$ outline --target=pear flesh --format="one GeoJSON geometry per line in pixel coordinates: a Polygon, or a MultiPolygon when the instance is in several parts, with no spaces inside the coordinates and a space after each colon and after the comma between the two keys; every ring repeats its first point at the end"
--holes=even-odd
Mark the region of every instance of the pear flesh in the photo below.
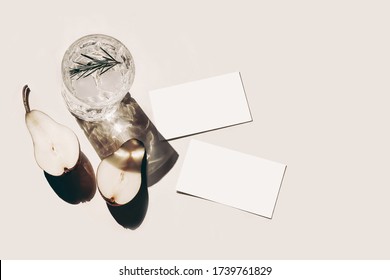
{"type": "Polygon", "coordinates": [[[79,142],[75,133],[67,127],[58,123],[46,114],[37,110],[30,110],[29,101],[30,88],[25,86],[22,92],[24,105],[26,110],[25,121],[33,142],[35,159],[38,165],[43,171],[48,182],[57,195],[65,201],[72,204],[76,204],[91,200],[96,192],[96,181],[94,171],[91,164],[86,156],[81,152],[79,142]]]}
{"type": "Polygon", "coordinates": [[[26,114],[26,125],[31,135],[34,147],[34,156],[39,167],[52,176],[59,176],[71,170],[78,162],[80,150],[78,139],[74,132],[67,127],[59,124],[46,114],[37,110],[33,110],[26,114]]]}
{"type": "Polygon", "coordinates": [[[101,161],[97,170],[97,183],[99,191],[108,204],[115,206],[120,206],[129,203],[137,194],[142,186],[144,177],[143,174],[145,166],[144,162],[145,150],[143,143],[136,139],[131,139],[126,142],[114,153],[101,161]]]}

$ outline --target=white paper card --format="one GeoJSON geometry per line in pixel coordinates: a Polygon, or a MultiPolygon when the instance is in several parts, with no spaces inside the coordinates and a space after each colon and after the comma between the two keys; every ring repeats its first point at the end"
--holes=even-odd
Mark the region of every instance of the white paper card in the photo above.
{"type": "Polygon", "coordinates": [[[184,161],[177,185],[177,191],[210,200],[237,208],[266,217],[272,218],[275,205],[286,167],[286,165],[264,159],[210,144],[195,140],[191,140],[184,161]]]}
{"type": "Polygon", "coordinates": [[[220,128],[251,121],[252,119],[239,72],[228,74],[183,84],[155,90],[149,92],[152,109],[154,117],[154,122],[158,130],[167,140],[193,134],[220,128]]]}

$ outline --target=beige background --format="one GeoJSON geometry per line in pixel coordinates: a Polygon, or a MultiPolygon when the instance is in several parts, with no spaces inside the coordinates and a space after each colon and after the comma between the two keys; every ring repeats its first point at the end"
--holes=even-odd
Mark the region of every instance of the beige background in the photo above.
{"type": "Polygon", "coordinates": [[[49,1],[3,1],[0,9],[1,99],[0,107],[2,135],[0,214],[0,259],[64,258],[69,259],[191,259],[366,259],[390,257],[390,179],[389,84],[390,64],[390,5],[387,1],[137,1],[67,1],[56,3],[49,1]],[[151,112],[147,91],[153,89],[236,71],[241,72],[254,122],[194,136],[197,139],[286,164],[287,170],[273,219],[267,219],[225,206],[175,193],[175,187],[189,139],[185,138],[171,142],[181,156],[173,171],[149,190],[149,208],[144,223],[135,231],[122,229],[112,218],[98,193],[88,205],[72,206],[62,202],[49,187],[34,160],[31,140],[24,123],[21,89],[27,82],[32,89],[31,106],[46,112],[58,121],[72,128],[79,137],[83,151],[87,154],[96,169],[99,159],[73,118],[67,111],[61,96],[60,62],[67,47],[79,37],[91,33],[103,33],[116,37],[128,46],[135,59],[136,77],[132,94],[150,116],[151,112]]]}

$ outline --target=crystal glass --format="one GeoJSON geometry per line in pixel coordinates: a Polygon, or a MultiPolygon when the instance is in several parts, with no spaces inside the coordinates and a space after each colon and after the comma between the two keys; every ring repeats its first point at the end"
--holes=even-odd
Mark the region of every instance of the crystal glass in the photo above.
{"type": "Polygon", "coordinates": [[[114,38],[106,35],[98,34],[93,34],[82,37],[73,43],[68,49],[63,57],[62,66],[62,71],[63,85],[62,94],[70,112],[79,118],[84,120],[93,121],[101,119],[116,110],[120,102],[129,90],[134,80],[135,69],[133,59],[129,51],[121,42],[114,38]]]}
{"type": "Polygon", "coordinates": [[[74,116],[91,144],[102,160],[115,152],[128,140],[135,138],[143,142],[146,150],[147,160],[146,168],[147,180],[147,186],[151,186],[160,180],[174,165],[178,157],[177,153],[168,142],[164,140],[156,128],[133,97],[128,92],[134,79],[134,64],[131,54],[125,46],[114,38],[104,35],[89,35],[79,39],[71,45],[65,54],[62,63],[63,89],[62,94],[69,110],[74,116]]]}

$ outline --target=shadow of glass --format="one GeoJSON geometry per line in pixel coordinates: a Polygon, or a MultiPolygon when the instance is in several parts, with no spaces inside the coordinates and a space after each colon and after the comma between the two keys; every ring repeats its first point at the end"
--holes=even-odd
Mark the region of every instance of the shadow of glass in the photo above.
{"type": "Polygon", "coordinates": [[[168,141],[163,138],[147,115],[145,113],[134,98],[128,93],[121,102],[117,110],[108,117],[100,120],[92,121],[88,121],[76,118],[77,122],[83,130],[89,141],[101,159],[108,157],[120,148],[128,140],[134,138],[140,141],[144,144],[148,158],[147,169],[149,187],[156,183],[165,176],[174,165],[178,157],[178,153],[173,148],[168,141]]]}

